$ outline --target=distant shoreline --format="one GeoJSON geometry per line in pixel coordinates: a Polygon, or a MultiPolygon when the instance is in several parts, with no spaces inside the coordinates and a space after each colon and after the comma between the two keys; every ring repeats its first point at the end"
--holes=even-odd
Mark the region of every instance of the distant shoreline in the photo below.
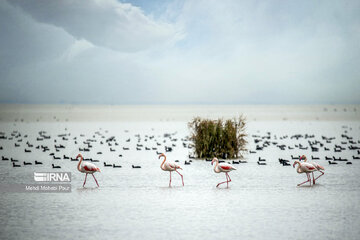
{"type": "Polygon", "coordinates": [[[356,104],[352,105],[46,105],[24,104],[0,104],[0,122],[55,122],[78,121],[164,121],[188,121],[197,116],[214,119],[221,118],[231,118],[239,116],[241,114],[245,115],[248,121],[277,121],[281,120],[302,121],[360,121],[360,105],[356,104]]]}

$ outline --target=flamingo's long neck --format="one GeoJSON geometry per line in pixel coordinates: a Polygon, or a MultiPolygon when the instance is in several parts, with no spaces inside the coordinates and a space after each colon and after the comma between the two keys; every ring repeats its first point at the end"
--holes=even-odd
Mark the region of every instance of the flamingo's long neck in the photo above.
{"type": "Polygon", "coordinates": [[[297,173],[302,173],[301,168],[300,170],[301,164],[299,161],[296,161],[294,162],[298,164],[297,169],[296,168],[297,173]]]}
{"type": "Polygon", "coordinates": [[[218,160],[215,160],[214,172],[219,173],[220,172],[218,168],[219,163],[218,160]]]}
{"type": "Polygon", "coordinates": [[[81,167],[80,169],[81,163],[83,161],[83,157],[81,155],[76,158],[80,157],[81,158],[77,166],[78,171],[82,172],[81,171],[81,167]]]}
{"type": "Polygon", "coordinates": [[[297,173],[303,173],[303,171],[301,171],[300,166],[301,168],[300,163],[297,168],[297,173]]]}
{"type": "Polygon", "coordinates": [[[163,155],[164,159],[160,167],[162,170],[166,170],[164,168],[164,164],[166,160],[166,156],[164,156],[163,155]]]}

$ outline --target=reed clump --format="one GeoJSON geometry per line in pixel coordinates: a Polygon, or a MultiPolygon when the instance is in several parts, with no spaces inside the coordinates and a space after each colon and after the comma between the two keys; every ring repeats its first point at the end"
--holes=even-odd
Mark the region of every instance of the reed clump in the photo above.
{"type": "Polygon", "coordinates": [[[242,115],[238,118],[230,119],[226,120],[220,119],[217,120],[203,119],[199,117],[194,118],[188,125],[191,130],[191,134],[190,138],[193,142],[195,150],[196,157],[201,158],[210,158],[214,157],[223,158],[243,158],[243,153],[247,151],[246,146],[247,142],[245,138],[247,136],[245,132],[246,118],[242,115]]]}

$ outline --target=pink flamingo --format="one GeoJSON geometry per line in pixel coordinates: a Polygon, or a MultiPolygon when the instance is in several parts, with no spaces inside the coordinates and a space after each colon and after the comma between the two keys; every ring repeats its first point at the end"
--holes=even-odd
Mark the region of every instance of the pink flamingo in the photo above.
{"type": "Polygon", "coordinates": [[[91,174],[93,177],[98,187],[99,187],[99,185],[94,175],[92,175],[96,172],[100,172],[100,169],[93,164],[88,162],[83,162],[83,156],[80,154],[78,154],[76,158],[76,159],[80,157],[81,159],[78,164],[77,168],[80,172],[85,173],[86,173],[85,179],[83,185],[84,188],[86,182],[87,176],[87,174],[91,174]]]}
{"type": "Polygon", "coordinates": [[[303,163],[299,162],[301,161],[295,160],[293,166],[295,169],[295,165],[298,164],[297,171],[297,173],[301,174],[302,173],[306,173],[307,177],[308,180],[302,183],[298,184],[298,186],[299,186],[307,182],[309,182],[311,187],[311,178],[309,173],[317,170],[316,169],[312,164],[310,164],[305,162],[303,163]]]}
{"type": "Polygon", "coordinates": [[[219,165],[219,161],[216,157],[211,161],[212,166],[215,161],[216,163],[214,167],[214,171],[215,173],[219,173],[224,172],[226,174],[226,178],[227,180],[223,182],[218,183],[216,187],[217,187],[222,184],[226,182],[228,188],[228,183],[232,181],[231,180],[228,174],[228,172],[233,171],[231,170],[236,170],[236,168],[229,164],[225,163],[220,163],[219,165]]]}
{"type": "MultiPolygon", "coordinates": [[[[321,173],[318,177],[314,178],[314,172],[312,172],[313,180],[313,184],[315,184],[315,180],[316,180],[322,176],[323,174],[324,176],[324,172],[320,170],[325,170],[324,167],[315,162],[311,161],[313,162],[308,162],[316,168],[316,170],[320,172],[321,173]]],[[[300,162],[303,158],[304,160],[305,164],[307,161],[307,159],[305,155],[303,155],[299,158],[300,162]]]]}
{"type": "Polygon", "coordinates": [[[168,171],[170,172],[170,176],[169,187],[171,186],[171,173],[172,171],[176,171],[181,177],[183,186],[184,186],[183,175],[178,172],[177,169],[181,169],[182,171],[182,168],[173,162],[164,162],[166,161],[166,157],[164,153],[161,153],[159,156],[159,160],[162,157],[164,157],[164,159],[160,167],[163,171],[168,171]]]}

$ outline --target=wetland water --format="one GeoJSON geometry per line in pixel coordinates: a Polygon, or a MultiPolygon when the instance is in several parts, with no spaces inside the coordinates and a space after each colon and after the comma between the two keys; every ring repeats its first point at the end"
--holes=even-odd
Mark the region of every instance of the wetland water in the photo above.
{"type": "Polygon", "coordinates": [[[94,238],[111,239],[266,239],[358,239],[360,235],[360,188],[359,181],[360,160],[353,160],[351,156],[359,156],[356,150],[349,150],[349,142],[340,135],[345,134],[353,138],[354,146],[360,146],[360,121],[282,121],[250,121],[247,128],[249,149],[253,151],[256,147],[253,135],[264,136],[270,135],[270,141],[294,147],[283,151],[273,144],[254,154],[245,154],[248,163],[236,165],[237,170],[230,173],[232,181],[228,187],[215,188],[217,183],[225,180],[225,174],[215,174],[209,161],[195,160],[189,165],[184,165],[190,150],[183,147],[181,139],[190,134],[185,121],[118,122],[0,122],[0,131],[10,138],[12,131],[18,131],[24,137],[19,147],[14,147],[15,139],[0,139],[0,155],[19,159],[21,167],[13,168],[10,161],[0,161],[0,184],[19,183],[34,184],[33,172],[59,171],[72,173],[72,193],[0,193],[0,239],[83,239],[94,238]],[[315,186],[296,187],[298,183],[305,181],[306,176],[298,174],[292,166],[279,165],[278,158],[288,159],[292,164],[291,155],[297,156],[303,153],[311,160],[311,155],[319,157],[318,163],[325,167],[325,175],[318,180],[315,186]],[[103,171],[95,174],[101,187],[97,187],[90,175],[85,188],[81,187],[85,176],[76,170],[77,163],[66,159],[55,160],[48,154],[54,152],[56,156],[76,156],[88,138],[97,140],[89,152],[82,152],[84,157],[101,160],[95,164],[103,171]],[[164,152],[164,145],[177,145],[167,155],[167,160],[178,160],[183,169],[185,187],[181,187],[181,178],[173,172],[172,188],[168,188],[169,174],[160,169],[161,160],[157,158],[156,150],[164,152]],[[313,152],[296,148],[299,143],[308,147],[308,141],[321,140],[330,151],[313,152]],[[346,157],[353,165],[340,162],[336,165],[329,165],[324,156],[346,157]],[[105,140],[114,135],[119,145],[110,146],[116,151],[111,152],[105,140]],[[52,137],[37,143],[38,131],[44,131],[52,137]],[[290,139],[295,134],[314,135],[312,139],[290,139]],[[43,165],[22,166],[23,161],[42,161],[43,165]],[[44,153],[35,149],[38,144],[48,145],[50,150],[44,153]],[[104,162],[122,165],[119,169],[103,167],[104,162]],[[34,145],[31,153],[24,153],[27,140],[34,145]],[[333,152],[335,143],[347,149],[337,153],[333,152]],[[257,164],[258,157],[265,158],[267,165],[262,167],[257,164]],[[56,153],[54,144],[63,144],[65,148],[56,153]],[[335,137],[329,144],[322,140],[322,136],[335,137]],[[51,163],[59,165],[62,169],[51,169],[51,163]],[[170,133],[175,142],[165,137],[164,133],[170,133]],[[57,135],[70,134],[65,141],[57,135]],[[132,169],[131,164],[140,165],[141,169],[132,169]],[[142,150],[136,150],[137,144],[143,145],[142,150]],[[279,138],[286,135],[290,136],[284,140],[279,138]],[[122,150],[127,146],[131,150],[122,150]],[[145,146],[152,149],[145,151],[145,146]],[[76,136],[77,145],[73,143],[76,136]]]}

